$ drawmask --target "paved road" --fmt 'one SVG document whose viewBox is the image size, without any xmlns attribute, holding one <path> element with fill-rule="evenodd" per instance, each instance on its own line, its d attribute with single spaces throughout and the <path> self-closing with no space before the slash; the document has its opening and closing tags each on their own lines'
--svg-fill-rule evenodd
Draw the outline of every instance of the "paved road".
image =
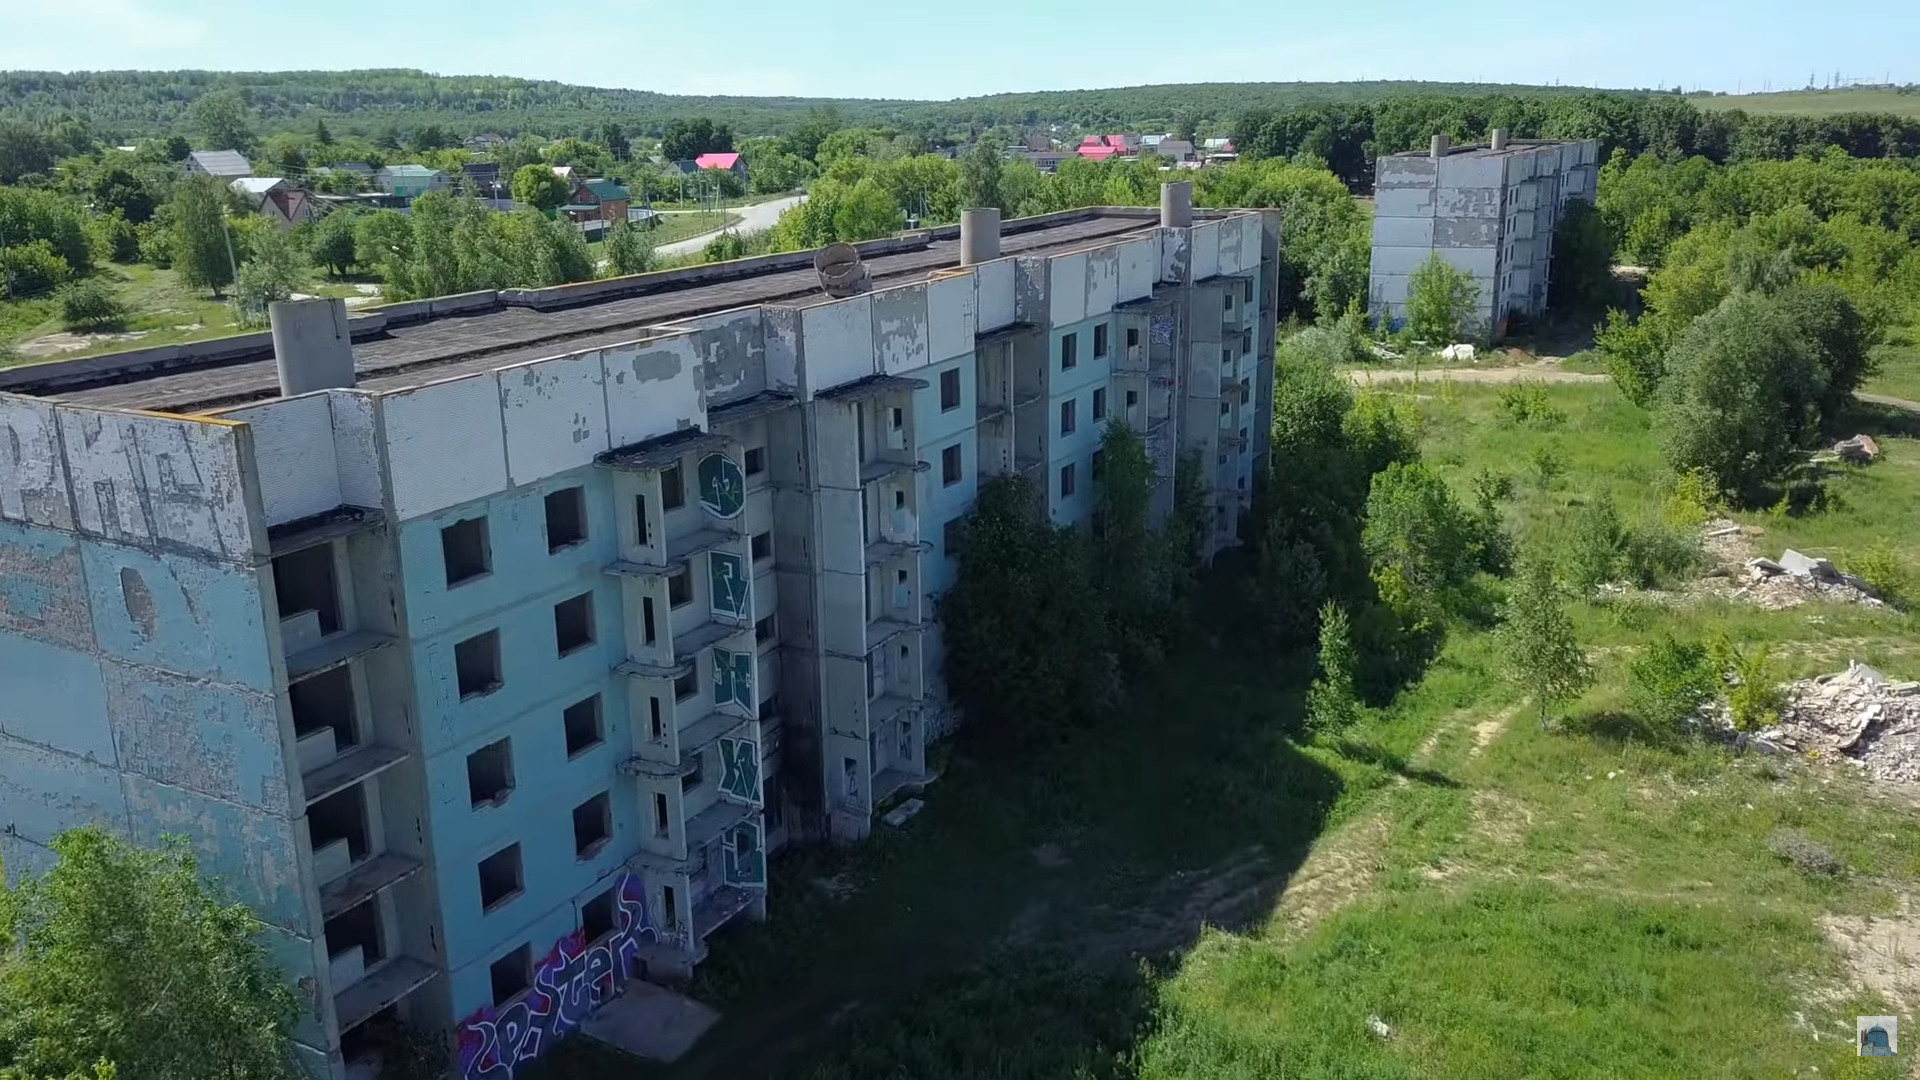
<svg viewBox="0 0 1920 1080">
<path fill-rule="evenodd" d="M 728 228 L 743 233 L 771 227 L 785 210 L 805 200 L 805 195 L 794 195 L 733 209 L 725 212 L 738 215 L 740 220 Z M 699 250 L 723 230 L 716 229 L 679 241 L 663 245 L 656 249 L 661 255 L 680 255 Z"/>
</svg>

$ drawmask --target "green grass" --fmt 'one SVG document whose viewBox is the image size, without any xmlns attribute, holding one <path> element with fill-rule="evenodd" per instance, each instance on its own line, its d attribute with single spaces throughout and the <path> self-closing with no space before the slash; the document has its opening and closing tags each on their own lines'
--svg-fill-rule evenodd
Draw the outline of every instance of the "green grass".
<svg viewBox="0 0 1920 1080">
<path fill-rule="evenodd" d="M 1753 114 L 1824 116 L 1851 112 L 1886 113 L 1911 117 L 1920 116 L 1920 93 L 1900 93 L 1890 89 L 1863 88 L 1858 89 L 1798 91 L 1716 96 L 1694 96 L 1687 99 L 1701 109 L 1731 110 L 1738 109 Z"/>
<path fill-rule="evenodd" d="M 1920 401 L 1920 325 L 1908 324 L 1893 327 L 1887 334 L 1885 342 L 1877 348 L 1874 354 L 1879 363 L 1879 370 L 1862 388 L 1867 392 L 1901 398 L 1910 401 Z"/>
<path fill-rule="evenodd" d="M 716 214 L 695 212 L 663 214 L 658 225 L 649 232 L 649 237 L 656 246 L 668 244 L 733 225 L 740 221 L 740 216 L 732 213 Z"/>
</svg>

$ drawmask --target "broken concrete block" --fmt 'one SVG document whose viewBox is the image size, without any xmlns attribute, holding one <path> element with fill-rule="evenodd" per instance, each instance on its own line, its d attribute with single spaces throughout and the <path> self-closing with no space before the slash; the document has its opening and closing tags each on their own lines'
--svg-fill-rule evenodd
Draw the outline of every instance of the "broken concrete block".
<svg viewBox="0 0 1920 1080">
<path fill-rule="evenodd" d="M 1788 573 L 1794 576 L 1824 581 L 1837 581 L 1839 576 L 1832 563 L 1827 559 L 1808 556 L 1791 549 L 1786 549 L 1778 561 L 1779 565 Z"/>
<path fill-rule="evenodd" d="M 1749 571 L 1757 575 L 1772 576 L 1778 575 L 1786 572 L 1785 568 L 1779 563 L 1763 557 L 1756 557 L 1747 561 L 1745 565 Z"/>
<path fill-rule="evenodd" d="M 883 816 L 882 820 L 888 826 L 898 828 L 920 812 L 924 807 L 923 800 L 916 798 L 906 800 Z"/>
<path fill-rule="evenodd" d="M 1870 436 L 1862 434 L 1836 443 L 1832 449 L 1841 460 L 1856 464 L 1867 464 L 1877 459 L 1880 454 L 1880 450 L 1875 440 Z"/>
</svg>

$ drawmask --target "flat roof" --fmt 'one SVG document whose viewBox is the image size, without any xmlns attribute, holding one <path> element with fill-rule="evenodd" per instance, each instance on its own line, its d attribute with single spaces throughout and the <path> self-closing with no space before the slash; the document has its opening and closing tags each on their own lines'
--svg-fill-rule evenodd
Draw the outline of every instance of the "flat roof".
<svg viewBox="0 0 1920 1080">
<path fill-rule="evenodd" d="M 472 313 L 438 316 L 385 330 L 353 344 L 358 388 L 385 391 L 640 339 L 648 328 L 714 313 L 772 303 L 804 304 L 826 300 L 812 265 L 772 270 L 712 283 L 665 283 L 653 290 L 549 311 L 523 306 L 498 306 Z M 121 372 L 104 370 L 82 382 L 19 383 L 8 390 L 93 406 L 187 413 L 223 408 L 279 396 L 278 377 L 270 343 L 237 357 L 168 369 Z M 1059 254 L 1157 227 L 1157 217 L 1144 208 L 1130 213 L 1097 208 L 1059 221 L 1019 228 L 1019 218 L 1003 225 L 1001 256 Z M 925 279 L 930 272 L 959 265 L 960 246 L 956 235 L 932 240 L 923 248 L 866 259 L 875 288 Z"/>
<path fill-rule="evenodd" d="M 1445 156 L 1496 156 L 1545 147 L 1571 145 L 1594 140 L 1519 139 L 1510 139 L 1505 149 L 1495 150 L 1488 145 L 1450 145 Z M 1416 149 L 1394 153 L 1387 156 L 1395 158 L 1430 158 L 1430 149 Z"/>
</svg>

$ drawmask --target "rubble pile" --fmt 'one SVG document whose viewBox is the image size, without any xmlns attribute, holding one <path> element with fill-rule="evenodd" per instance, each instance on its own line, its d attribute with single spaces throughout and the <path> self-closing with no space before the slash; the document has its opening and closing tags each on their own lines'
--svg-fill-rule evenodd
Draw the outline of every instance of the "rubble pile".
<svg viewBox="0 0 1920 1080">
<path fill-rule="evenodd" d="M 1763 607 L 1774 610 L 1793 607 L 1812 599 L 1879 606 L 1883 603 L 1866 583 L 1858 577 L 1838 571 L 1829 560 L 1805 555 L 1788 548 L 1779 559 L 1751 558 L 1745 561 L 1743 574 L 1736 580 L 1732 596 L 1751 600 Z"/>
<path fill-rule="evenodd" d="M 1893 682 L 1872 667 L 1851 663 L 1846 671 L 1790 684 L 1780 725 L 1752 734 L 1747 743 L 1762 751 L 1818 752 L 1820 756 L 1848 761 L 1872 777 L 1885 780 L 1920 782 L 1920 681 Z"/>
</svg>

